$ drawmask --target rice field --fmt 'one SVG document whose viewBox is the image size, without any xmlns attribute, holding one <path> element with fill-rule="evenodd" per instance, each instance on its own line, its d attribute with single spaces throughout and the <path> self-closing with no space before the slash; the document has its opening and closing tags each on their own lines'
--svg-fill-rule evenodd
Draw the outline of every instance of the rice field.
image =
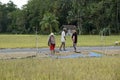
<svg viewBox="0 0 120 80">
<path fill-rule="evenodd" d="M 61 59 L 43 58 L 36 58 L 20 59 L 4 60 L 0 60 L 0 80 L 120 80 L 120 56 L 110 56 L 112 57 L 105 56 L 107 57 L 95 58 L 85 58 L 67 59 Z"/>
<path fill-rule="evenodd" d="M 36 35 L 2 35 L 1 33 L 0 38 L 0 48 L 35 48 L 36 46 L 36 44 L 39 48 L 44 47 L 48 47 L 47 43 L 48 37 L 48 35 L 38 35 L 36 38 Z M 118 35 L 105 36 L 95 35 L 79 35 L 78 37 L 78 41 L 77 46 L 111 46 L 115 45 L 114 42 L 116 41 L 120 41 L 120 36 Z M 72 41 L 70 36 L 67 36 L 66 39 L 66 45 L 67 47 L 71 47 L 72 45 Z M 60 39 L 60 35 L 56 35 L 55 38 L 56 36 L 56 47 L 59 47 L 61 43 Z"/>
</svg>

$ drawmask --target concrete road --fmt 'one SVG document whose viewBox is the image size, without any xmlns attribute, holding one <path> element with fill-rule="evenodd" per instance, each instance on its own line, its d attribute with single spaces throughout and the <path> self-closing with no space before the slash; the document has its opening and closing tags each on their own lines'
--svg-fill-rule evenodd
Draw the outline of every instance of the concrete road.
<svg viewBox="0 0 120 80">
<path fill-rule="evenodd" d="M 21 52 L 25 52 L 29 53 L 30 52 L 43 53 L 49 52 L 49 48 L 37 48 L 39 49 L 35 48 L 16 48 L 12 49 L 10 48 L 8 49 L 0 49 L 0 53 L 9 53 L 7 54 L 11 53 L 15 53 L 19 52 L 17 53 Z M 120 46 L 109 46 L 107 47 L 77 47 L 78 52 L 79 51 L 88 50 L 120 50 Z M 73 51 L 73 47 L 66 47 L 66 50 L 69 51 Z M 60 49 L 56 48 L 57 51 L 60 51 L 58 50 Z"/>
</svg>

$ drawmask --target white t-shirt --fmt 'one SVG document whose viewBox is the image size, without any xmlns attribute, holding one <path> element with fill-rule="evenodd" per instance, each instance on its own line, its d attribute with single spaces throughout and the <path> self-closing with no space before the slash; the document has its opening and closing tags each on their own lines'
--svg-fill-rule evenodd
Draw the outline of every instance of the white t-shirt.
<svg viewBox="0 0 120 80">
<path fill-rule="evenodd" d="M 61 36 L 61 42 L 65 42 L 65 37 L 64 39 L 65 35 L 65 31 L 62 31 Z"/>
</svg>

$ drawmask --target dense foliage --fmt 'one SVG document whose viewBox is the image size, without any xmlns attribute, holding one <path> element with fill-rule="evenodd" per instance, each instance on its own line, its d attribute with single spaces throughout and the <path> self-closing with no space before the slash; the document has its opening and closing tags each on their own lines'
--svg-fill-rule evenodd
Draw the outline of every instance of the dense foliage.
<svg viewBox="0 0 120 80">
<path fill-rule="evenodd" d="M 35 33 L 35 32 L 37 29 L 39 33 L 45 33 L 44 30 L 49 31 L 57 32 L 57 33 L 63 28 L 60 26 L 67 24 L 69 24 L 76 25 L 78 29 L 80 34 L 97 34 L 101 33 L 108 34 L 118 34 L 120 31 L 120 0 L 29 0 L 27 4 L 22 7 L 22 9 L 17 8 L 17 6 L 11 1 L 10 1 L 6 4 L 2 4 L 0 1 L 0 33 L 13 33 L 17 34 L 26 33 Z M 45 18 L 49 20 L 44 21 Z M 53 20 L 54 24 L 51 23 Z M 46 15 L 46 14 L 50 14 L 50 15 Z"/>
</svg>

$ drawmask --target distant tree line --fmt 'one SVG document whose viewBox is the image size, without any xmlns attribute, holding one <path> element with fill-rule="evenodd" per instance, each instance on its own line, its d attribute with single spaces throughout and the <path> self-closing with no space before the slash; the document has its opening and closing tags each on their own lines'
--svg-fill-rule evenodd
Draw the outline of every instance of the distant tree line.
<svg viewBox="0 0 120 80">
<path fill-rule="evenodd" d="M 6 4 L 4 4 L 0 2 L 0 33 L 5 33 L 24 34 L 35 33 L 36 29 L 39 33 L 43 34 L 47 34 L 51 32 L 55 32 L 57 33 L 62 29 L 62 25 L 76 25 L 78 30 L 80 34 L 98 34 L 102 33 L 107 34 L 116 34 L 120 33 L 120 0 L 29 0 L 27 4 L 22 7 L 22 9 L 17 8 L 17 6 L 11 1 L 10 1 Z"/>
</svg>

